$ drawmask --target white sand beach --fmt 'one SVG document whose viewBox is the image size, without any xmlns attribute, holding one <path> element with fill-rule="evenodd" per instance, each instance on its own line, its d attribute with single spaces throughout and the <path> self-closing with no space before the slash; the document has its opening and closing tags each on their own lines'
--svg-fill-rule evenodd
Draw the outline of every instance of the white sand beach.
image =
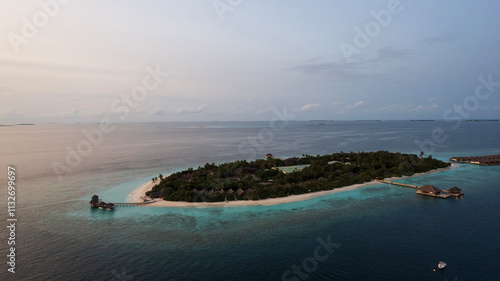
<svg viewBox="0 0 500 281">
<path fill-rule="evenodd" d="M 313 192 L 305 194 L 296 195 L 292 195 L 285 197 L 256 200 L 244 200 L 224 202 L 212 202 L 214 203 L 203 202 L 167 201 L 158 198 L 154 203 L 143 205 L 146 207 L 231 207 L 240 206 L 261 205 L 266 206 L 293 202 L 305 200 L 329 194 L 351 190 L 381 183 L 376 181 L 372 181 L 366 183 L 347 186 L 326 191 Z M 145 196 L 146 192 L 152 189 L 155 184 L 151 180 L 138 188 L 128 195 L 127 202 L 142 202 L 141 196 Z M 449 167 L 443 168 L 429 171 L 429 172 L 415 174 L 409 177 L 408 176 L 387 178 L 385 180 L 390 181 L 407 178 L 411 178 L 431 174 L 458 167 L 460 165 L 454 163 Z"/>
</svg>

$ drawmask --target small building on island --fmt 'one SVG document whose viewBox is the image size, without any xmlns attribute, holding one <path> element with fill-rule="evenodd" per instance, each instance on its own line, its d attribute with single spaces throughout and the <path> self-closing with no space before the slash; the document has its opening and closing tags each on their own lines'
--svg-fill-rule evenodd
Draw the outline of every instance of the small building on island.
<svg viewBox="0 0 500 281">
<path fill-rule="evenodd" d="M 299 165 L 289 166 L 275 167 L 271 168 L 274 170 L 278 170 L 285 174 L 288 174 L 296 171 L 300 171 L 305 168 L 311 166 L 308 164 L 304 164 L 306 165 Z"/>
<path fill-rule="evenodd" d="M 265 159 L 273 159 L 274 158 L 272 154 L 270 153 L 269 153 L 265 155 Z"/>
<path fill-rule="evenodd" d="M 149 197 L 152 198 L 161 198 L 161 193 L 159 192 L 153 192 L 149 194 Z"/>
<path fill-rule="evenodd" d="M 485 166 L 494 165 L 500 165 L 500 154 L 496 154 L 498 155 L 475 156 L 455 157 L 453 157 L 449 159 L 450 161 L 480 165 L 487 165 Z"/>
</svg>

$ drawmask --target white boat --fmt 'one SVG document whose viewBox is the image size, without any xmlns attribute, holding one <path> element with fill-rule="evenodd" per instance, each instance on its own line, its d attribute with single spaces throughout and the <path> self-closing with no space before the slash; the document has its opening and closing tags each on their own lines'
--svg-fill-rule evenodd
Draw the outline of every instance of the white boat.
<svg viewBox="0 0 500 281">
<path fill-rule="evenodd" d="M 440 269 L 444 269 L 445 268 L 447 264 L 443 261 L 440 261 L 438 265 L 439 270 Z"/>
</svg>

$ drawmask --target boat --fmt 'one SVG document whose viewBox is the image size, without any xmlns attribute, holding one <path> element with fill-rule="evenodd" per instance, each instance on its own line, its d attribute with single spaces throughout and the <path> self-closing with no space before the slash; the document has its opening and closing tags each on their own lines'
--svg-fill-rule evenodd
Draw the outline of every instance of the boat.
<svg viewBox="0 0 500 281">
<path fill-rule="evenodd" d="M 445 268 L 447 264 L 443 261 L 440 261 L 438 265 L 439 270 L 440 269 L 444 269 Z"/>
</svg>

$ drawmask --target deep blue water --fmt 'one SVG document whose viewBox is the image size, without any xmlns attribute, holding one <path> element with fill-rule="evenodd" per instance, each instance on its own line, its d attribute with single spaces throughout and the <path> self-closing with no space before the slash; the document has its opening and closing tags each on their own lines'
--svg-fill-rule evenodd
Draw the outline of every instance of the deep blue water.
<svg viewBox="0 0 500 281">
<path fill-rule="evenodd" d="M 465 192 L 464 198 L 444 200 L 419 196 L 409 189 L 384 185 L 375 185 L 283 205 L 218 208 L 170 208 L 122 207 L 112 212 L 89 209 L 88 202 L 93 193 L 108 201 L 125 201 L 128 193 L 155 176 L 210 162 L 220 163 L 233 160 L 262 158 L 267 152 L 282 157 L 333 153 L 341 151 L 366 151 L 387 150 L 395 152 L 418 153 L 422 151 L 444 161 L 453 156 L 500 154 L 500 122 L 465 122 L 456 130 L 447 122 L 370 121 L 334 122 L 319 121 L 315 122 L 292 122 L 282 129 L 270 127 L 269 122 L 233 122 L 116 124 L 116 130 L 108 135 L 77 165 L 59 181 L 52 167 L 54 161 L 64 163 L 68 146 L 75 148 L 85 138 L 80 131 L 96 129 L 98 124 L 0 127 L 1 163 L 3 168 L 13 164 L 17 170 L 18 217 L 16 274 L 6 273 L 6 258 L 2 261 L 0 280 L 445 280 L 500 280 L 500 209 L 500 166 L 486 167 L 462 164 L 451 170 L 399 181 L 416 184 L 432 184 L 444 189 L 457 185 Z M 432 130 L 442 127 L 447 137 L 442 143 L 432 139 Z M 432 140 L 433 146 L 418 147 L 415 141 Z M 441 259 L 449 265 L 444 271 L 434 270 Z M 1 247 L 3 257 L 7 246 L 4 238 Z M 1 192 L 0 200 L 6 203 L 6 192 Z M 2 237 L 8 237 L 3 226 Z M 6 183 L 6 173 L 0 177 Z M 299 266 L 302 273 L 293 272 Z"/>
</svg>

